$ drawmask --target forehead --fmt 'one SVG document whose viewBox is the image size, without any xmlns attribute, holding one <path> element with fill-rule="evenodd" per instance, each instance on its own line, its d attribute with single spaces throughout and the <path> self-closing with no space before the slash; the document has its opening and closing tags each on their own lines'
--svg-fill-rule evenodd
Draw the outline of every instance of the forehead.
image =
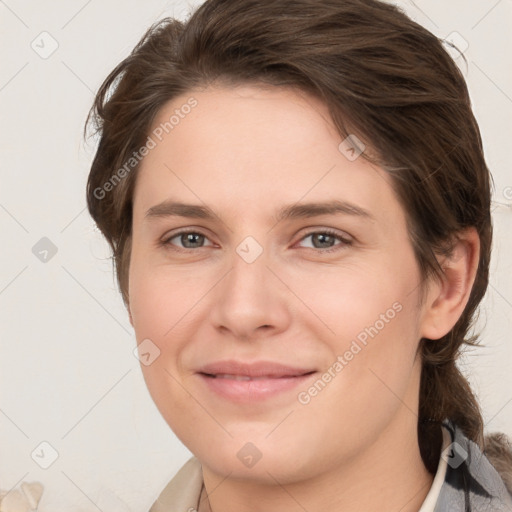
<svg viewBox="0 0 512 512">
<path fill-rule="evenodd" d="M 140 167 L 135 196 L 136 209 L 147 209 L 171 196 L 180 198 L 185 202 L 206 203 L 232 210 L 235 214 L 242 205 L 246 215 L 303 200 L 314 201 L 342 200 L 369 211 L 378 207 L 390 209 L 389 201 L 395 201 L 388 174 L 362 158 L 346 158 L 344 142 L 333 124 L 326 106 L 317 99 L 292 89 L 251 86 L 240 86 L 191 91 L 172 100 L 162 107 L 155 119 L 149 134 L 155 145 L 144 158 Z"/>
</svg>

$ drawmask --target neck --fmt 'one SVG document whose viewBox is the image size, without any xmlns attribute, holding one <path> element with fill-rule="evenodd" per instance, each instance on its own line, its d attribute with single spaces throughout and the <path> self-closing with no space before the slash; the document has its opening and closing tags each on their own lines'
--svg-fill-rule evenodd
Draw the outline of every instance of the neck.
<svg viewBox="0 0 512 512">
<path fill-rule="evenodd" d="M 275 481 L 263 484 L 231 478 L 216 474 L 203 465 L 203 474 L 206 496 L 201 501 L 199 512 L 295 512 L 299 510 L 327 510 L 349 512 L 364 510 L 378 510 L 382 512 L 418 512 L 432 484 L 433 476 L 426 469 L 421 458 L 417 436 L 417 419 L 407 407 L 402 407 L 389 425 L 380 434 L 377 439 L 355 458 L 308 480 L 282 485 Z"/>
</svg>

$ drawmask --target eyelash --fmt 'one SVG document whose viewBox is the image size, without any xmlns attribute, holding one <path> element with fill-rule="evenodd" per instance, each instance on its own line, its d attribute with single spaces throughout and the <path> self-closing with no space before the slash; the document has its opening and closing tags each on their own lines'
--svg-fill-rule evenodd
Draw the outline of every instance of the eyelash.
<svg viewBox="0 0 512 512">
<path fill-rule="evenodd" d="M 325 249 L 310 247 L 306 249 L 312 249 L 322 254 L 334 252 L 342 249 L 343 247 L 352 245 L 353 241 L 348 239 L 331 229 L 327 228 L 319 230 L 312 231 L 303 236 L 299 241 L 300 242 L 313 235 L 318 234 L 328 235 L 343 243 Z M 169 241 L 183 234 L 197 234 L 203 236 L 208 240 L 207 236 L 199 231 L 191 230 L 183 230 L 172 234 L 161 241 L 159 245 L 171 250 L 182 253 L 189 253 L 196 250 L 204 248 L 205 247 L 194 248 L 181 248 L 176 246 Z"/>
</svg>

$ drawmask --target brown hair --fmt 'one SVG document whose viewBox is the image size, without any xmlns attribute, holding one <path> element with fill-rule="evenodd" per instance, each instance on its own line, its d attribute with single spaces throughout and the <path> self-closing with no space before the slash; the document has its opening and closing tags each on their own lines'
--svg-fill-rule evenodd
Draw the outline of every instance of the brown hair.
<svg viewBox="0 0 512 512">
<path fill-rule="evenodd" d="M 463 75 L 437 37 L 416 23 L 395 6 L 374 0 L 207 0 L 185 23 L 168 18 L 152 26 L 129 56 L 112 71 L 99 90 L 90 116 L 101 136 L 88 180 L 87 199 L 90 213 L 112 247 L 118 282 L 126 305 L 128 301 L 128 274 L 131 239 L 132 201 L 137 173 L 136 166 L 110 187 L 104 186 L 145 142 L 155 115 L 166 102 L 181 94 L 213 84 L 230 85 L 253 83 L 296 88 L 319 98 L 328 108 L 342 138 L 354 133 L 369 147 L 362 155 L 389 171 L 398 197 L 407 212 L 410 236 L 423 277 L 439 277 L 442 272 L 435 254 L 450 254 L 450 244 L 462 229 L 473 226 L 480 236 L 481 250 L 477 275 L 466 309 L 452 330 L 440 340 L 421 340 L 420 347 L 422 362 L 418 430 L 420 449 L 426 467 L 434 474 L 438 463 L 441 440 L 439 423 L 448 417 L 472 440 L 484 449 L 483 422 L 478 403 L 456 362 L 463 345 L 476 345 L 476 337 L 468 335 L 478 305 L 487 289 L 492 231 L 490 208 L 490 175 L 484 159 L 481 138 Z"/>
</svg>

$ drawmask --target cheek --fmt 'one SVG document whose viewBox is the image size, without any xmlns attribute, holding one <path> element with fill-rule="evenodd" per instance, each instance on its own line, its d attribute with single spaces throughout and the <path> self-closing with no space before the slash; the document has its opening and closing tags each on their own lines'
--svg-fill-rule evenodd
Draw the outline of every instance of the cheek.
<svg viewBox="0 0 512 512">
<path fill-rule="evenodd" d="M 313 447 L 320 452 L 325 448 L 321 445 L 322 439 L 330 439 L 328 459 L 334 453 L 348 455 L 373 441 L 403 406 L 412 411 L 416 410 L 415 393 L 411 393 L 416 384 L 415 357 L 417 344 L 416 311 L 413 302 L 404 302 L 388 310 L 366 304 L 363 313 L 355 308 L 353 317 L 337 323 L 337 335 L 330 338 L 331 359 L 318 379 L 307 388 L 299 390 L 297 397 L 297 408 L 294 413 L 295 426 L 301 425 L 303 432 L 308 433 L 303 443 L 313 443 L 319 439 L 320 445 Z M 276 436 L 276 442 L 285 443 L 292 433 L 283 428 Z M 379 317 L 381 311 L 386 315 L 387 323 Z M 318 418 L 325 418 L 319 423 Z"/>
<path fill-rule="evenodd" d="M 329 310 L 323 310 L 324 317 L 332 319 L 330 326 L 335 333 L 322 338 L 324 343 L 328 346 L 331 357 L 324 369 L 330 390 L 325 400 L 346 401 L 350 409 L 363 409 L 375 403 L 382 403 L 395 400 L 393 392 L 400 396 L 405 392 L 414 363 L 418 341 L 418 316 L 413 301 L 397 301 L 385 294 L 381 297 L 375 297 L 373 302 L 354 300 L 348 301 L 343 308 L 335 309 L 330 302 Z"/>
<path fill-rule="evenodd" d="M 313 276 L 301 278 L 297 287 L 297 295 L 301 294 L 314 314 L 303 315 L 304 329 L 316 335 L 317 341 L 321 340 L 330 355 L 325 367 L 327 385 L 320 382 L 312 389 L 304 391 L 303 402 L 311 403 L 312 410 L 318 407 L 317 414 L 324 414 L 332 404 L 339 404 L 328 413 L 335 418 L 342 418 L 348 411 L 363 421 L 369 410 L 384 416 L 400 403 L 396 396 L 403 397 L 409 387 L 419 340 L 417 294 L 413 287 L 418 280 L 417 269 L 412 258 L 405 261 L 391 261 L 366 268 L 333 269 L 331 273 L 323 272 L 321 282 Z"/>
<path fill-rule="evenodd" d="M 138 341 L 140 336 L 154 338 L 156 343 L 161 342 L 165 338 L 173 336 L 175 327 L 186 321 L 192 311 L 194 304 L 200 297 L 202 292 L 201 278 L 197 275 L 193 277 L 188 273 L 177 268 L 167 268 L 163 265 L 152 265 L 150 258 L 139 257 L 136 254 L 130 267 L 129 287 L 130 293 L 130 308 Z"/>
<path fill-rule="evenodd" d="M 181 311 L 178 294 L 175 287 L 171 288 L 160 278 L 158 273 L 146 265 L 142 264 L 135 253 L 130 266 L 129 288 L 130 298 L 130 309 L 137 342 L 141 347 L 146 346 L 153 355 L 154 359 L 150 364 L 144 364 L 145 361 L 141 357 L 141 368 L 148 387 L 154 399 L 159 392 L 160 382 L 164 382 L 169 376 L 165 374 L 164 368 L 168 368 L 168 360 L 173 357 L 173 351 L 179 347 L 175 344 L 165 342 L 173 335 L 173 327 L 177 321 L 177 316 Z"/>
<path fill-rule="evenodd" d="M 172 269 L 163 265 L 152 265 L 135 253 L 130 270 L 130 306 L 137 343 L 150 341 L 149 347 L 158 355 L 150 365 L 141 364 L 141 368 L 149 390 L 154 400 L 159 407 L 169 403 L 171 396 L 173 403 L 185 403 L 190 399 L 177 382 L 183 377 L 182 358 L 193 338 L 198 321 L 198 316 L 208 299 L 205 295 L 212 286 L 210 277 L 195 271 L 194 274 L 176 268 Z"/>
<path fill-rule="evenodd" d="M 205 418 L 201 416 L 201 411 L 194 408 L 194 404 L 186 390 L 188 382 L 184 382 L 179 365 L 180 359 L 190 337 L 190 322 L 193 305 L 197 300 L 196 294 L 188 291 L 187 284 L 183 279 L 175 278 L 171 281 L 155 269 L 145 272 L 143 267 L 134 265 L 130 278 L 130 308 L 132 313 L 137 343 L 147 343 L 148 338 L 157 356 L 151 363 L 146 365 L 141 357 L 141 368 L 149 393 L 164 418 L 175 433 L 187 446 L 194 441 L 186 437 L 191 422 L 196 420 L 204 422 Z"/>
<path fill-rule="evenodd" d="M 376 257 L 365 263 L 348 264 L 320 268 L 312 266 L 299 269 L 294 276 L 285 274 L 286 282 L 292 283 L 293 293 L 288 294 L 296 312 L 301 312 L 297 322 L 308 322 L 308 328 L 314 330 L 317 334 L 325 334 L 337 350 L 342 350 L 346 343 L 356 339 L 363 344 L 371 339 L 385 337 L 386 331 L 390 336 L 393 331 L 398 339 L 403 339 L 404 329 L 408 332 L 417 320 L 417 312 L 414 306 L 416 298 L 414 286 L 418 279 L 416 267 L 411 259 L 396 261 Z M 391 336 L 391 344 L 396 337 Z"/>
</svg>

